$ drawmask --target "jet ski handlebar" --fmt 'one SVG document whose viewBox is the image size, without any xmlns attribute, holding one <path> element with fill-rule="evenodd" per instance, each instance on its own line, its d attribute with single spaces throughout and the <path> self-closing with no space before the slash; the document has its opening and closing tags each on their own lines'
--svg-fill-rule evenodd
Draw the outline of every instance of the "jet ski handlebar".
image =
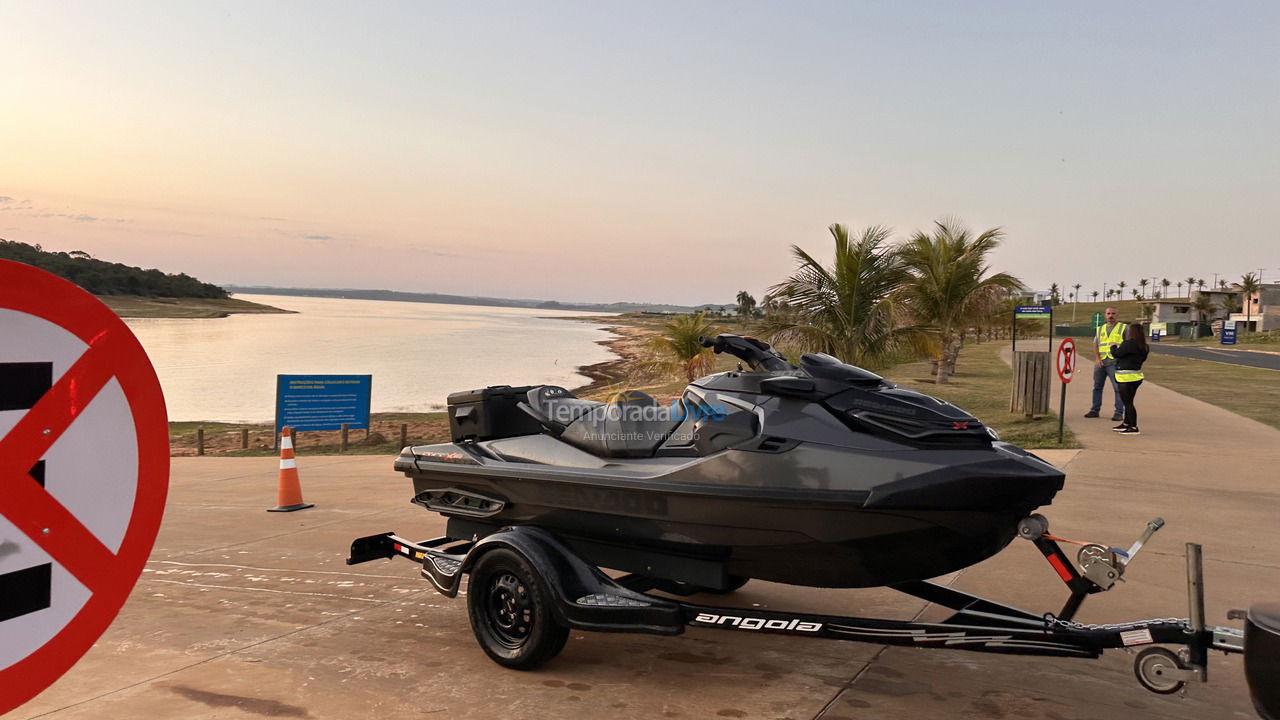
<svg viewBox="0 0 1280 720">
<path fill-rule="evenodd" d="M 722 333 L 713 338 L 699 337 L 701 346 L 711 348 L 716 354 L 727 353 L 736 357 L 748 364 L 751 369 L 757 371 L 779 371 L 792 370 L 793 366 L 767 343 L 752 337 L 726 333 Z"/>
</svg>

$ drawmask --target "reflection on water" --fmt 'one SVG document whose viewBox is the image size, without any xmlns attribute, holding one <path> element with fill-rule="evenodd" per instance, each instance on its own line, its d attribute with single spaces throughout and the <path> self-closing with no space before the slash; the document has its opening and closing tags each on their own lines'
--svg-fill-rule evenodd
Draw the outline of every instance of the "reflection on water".
<svg viewBox="0 0 1280 720">
<path fill-rule="evenodd" d="M 127 319 L 127 323 L 142 343 L 159 375 L 171 420 L 264 421 L 273 417 L 276 374 L 371 374 L 373 412 L 423 411 L 440 408 L 449 392 L 497 384 L 556 384 L 572 387 L 586 381 L 574 369 L 614 357 L 597 342 L 608 337 L 600 325 L 552 319 L 557 316 L 588 315 L 592 313 L 401 302 L 277 296 L 236 295 L 241 298 L 295 311 L 299 314 L 235 315 L 220 319 Z"/>
</svg>

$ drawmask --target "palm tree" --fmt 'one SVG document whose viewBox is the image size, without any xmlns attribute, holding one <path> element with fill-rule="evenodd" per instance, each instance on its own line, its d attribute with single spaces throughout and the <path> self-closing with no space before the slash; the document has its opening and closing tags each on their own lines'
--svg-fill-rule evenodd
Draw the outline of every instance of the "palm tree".
<svg viewBox="0 0 1280 720">
<path fill-rule="evenodd" d="M 738 307 L 738 314 L 742 317 L 746 317 L 750 315 L 756 306 L 756 301 L 746 290 L 742 290 L 737 293 L 736 300 Z"/>
<path fill-rule="evenodd" d="M 892 362 L 903 349 L 909 346 L 921 348 L 926 339 L 920 327 L 903 325 L 895 294 L 910 277 L 897 252 L 885 247 L 891 230 L 880 226 L 867 227 L 856 239 L 851 239 L 844 225 L 834 224 L 828 227 L 834 239 L 835 249 L 833 264 L 826 267 L 797 245 L 792 245 L 792 254 L 797 263 L 795 273 L 768 291 L 788 304 L 788 312 L 766 321 L 763 334 L 788 352 L 825 352 L 850 363 L 867 367 L 881 367 Z"/>
<path fill-rule="evenodd" d="M 1244 305 L 1247 316 L 1247 325 L 1252 325 L 1251 312 L 1254 304 L 1254 300 L 1251 296 L 1260 290 L 1260 283 L 1258 278 L 1254 273 L 1250 272 L 1242 277 L 1240 285 L 1243 296 L 1242 301 Z"/>
<path fill-rule="evenodd" d="M 1196 280 L 1196 284 L 1199 291 L 1203 292 L 1205 287 L 1207 283 L 1206 283 L 1205 279 L 1201 278 L 1201 279 Z"/>
<path fill-rule="evenodd" d="M 717 334 L 717 329 L 707 318 L 704 312 L 679 316 L 665 324 L 665 333 L 651 339 L 650 346 L 656 356 L 653 364 L 659 368 L 669 372 L 675 370 L 682 371 L 689 383 L 710 372 L 714 362 L 713 350 L 702 346 L 700 341 L 701 337 L 712 337 Z"/>
<path fill-rule="evenodd" d="M 1192 304 L 1193 308 L 1197 311 L 1198 321 L 1204 322 L 1210 317 L 1215 308 L 1215 306 L 1211 298 L 1201 292 L 1195 299 Z"/>
<path fill-rule="evenodd" d="M 1218 280 L 1218 285 L 1220 289 L 1227 289 L 1227 282 L 1225 278 L 1223 278 Z"/>
<path fill-rule="evenodd" d="M 1123 299 L 1124 290 L 1126 286 L 1126 282 L 1122 280 L 1117 284 L 1119 289 L 1117 293 L 1118 298 Z"/>
<path fill-rule="evenodd" d="M 1139 291 L 1137 288 L 1133 288 L 1132 290 L 1131 288 L 1131 294 L 1134 300 L 1138 299 L 1140 295 Z"/>
<path fill-rule="evenodd" d="M 973 324 L 979 307 L 991 297 L 1005 295 L 1018 289 L 1022 282 L 1008 273 L 989 273 L 988 257 L 999 245 L 1004 233 L 998 228 L 993 228 L 975 236 L 955 220 L 936 221 L 932 234 L 917 231 L 900 250 L 903 261 L 913 277 L 902 289 L 901 296 L 917 321 L 936 331 L 940 342 L 936 380 L 937 384 L 948 384 L 961 348 L 965 331 Z M 1056 297 L 1057 283 L 1052 288 Z"/>
<path fill-rule="evenodd" d="M 1099 292 L 1096 290 L 1092 291 L 1091 292 L 1091 298 L 1093 302 L 1096 302 Z"/>
<path fill-rule="evenodd" d="M 1060 294 L 1060 289 L 1057 283 L 1052 283 L 1050 287 L 1051 305 L 1057 305 L 1061 303 Z"/>
<path fill-rule="evenodd" d="M 1195 277 L 1188 277 L 1185 281 L 1186 286 L 1188 295 L 1187 296 L 1189 299 L 1192 288 L 1195 284 Z"/>
<path fill-rule="evenodd" d="M 1162 295 L 1167 296 L 1167 290 L 1171 283 L 1167 278 L 1163 278 L 1160 280 L 1163 290 Z"/>
<path fill-rule="evenodd" d="M 1142 278 L 1139 282 L 1142 290 L 1142 293 L 1145 297 L 1146 293 L 1146 288 L 1150 281 L 1146 278 Z"/>
<path fill-rule="evenodd" d="M 1223 295 L 1221 302 L 1223 311 L 1228 317 L 1232 314 L 1239 312 L 1240 308 L 1240 304 L 1235 295 Z"/>
</svg>

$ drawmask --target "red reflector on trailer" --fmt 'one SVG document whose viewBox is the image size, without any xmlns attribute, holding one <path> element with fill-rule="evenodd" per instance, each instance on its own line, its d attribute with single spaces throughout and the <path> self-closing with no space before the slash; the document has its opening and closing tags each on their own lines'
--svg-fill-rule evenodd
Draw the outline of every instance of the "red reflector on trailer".
<svg viewBox="0 0 1280 720">
<path fill-rule="evenodd" d="M 1073 579 L 1073 575 L 1060 558 L 1056 555 L 1049 555 L 1048 560 L 1063 581 L 1068 583 Z"/>
<path fill-rule="evenodd" d="M 394 549 L 398 552 L 404 552 L 404 548 L 402 545 L 398 544 L 393 544 Z"/>
</svg>

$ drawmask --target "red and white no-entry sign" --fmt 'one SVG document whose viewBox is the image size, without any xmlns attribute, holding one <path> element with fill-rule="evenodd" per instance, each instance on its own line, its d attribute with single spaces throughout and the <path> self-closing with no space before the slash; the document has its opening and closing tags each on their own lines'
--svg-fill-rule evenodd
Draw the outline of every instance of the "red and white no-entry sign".
<svg viewBox="0 0 1280 720">
<path fill-rule="evenodd" d="M 113 620 L 142 571 L 160 526 L 168 484 L 169 458 L 165 405 L 156 375 L 140 344 L 122 321 L 96 298 L 68 281 L 24 264 L 0 260 L 0 715 L 11 710 L 49 686 L 83 655 Z"/>
<path fill-rule="evenodd" d="M 1072 379 L 1074 374 L 1076 363 L 1076 353 L 1075 342 L 1073 338 L 1068 337 L 1063 339 L 1059 346 L 1056 357 L 1057 372 L 1060 379 L 1063 383 L 1069 383 Z"/>
</svg>

